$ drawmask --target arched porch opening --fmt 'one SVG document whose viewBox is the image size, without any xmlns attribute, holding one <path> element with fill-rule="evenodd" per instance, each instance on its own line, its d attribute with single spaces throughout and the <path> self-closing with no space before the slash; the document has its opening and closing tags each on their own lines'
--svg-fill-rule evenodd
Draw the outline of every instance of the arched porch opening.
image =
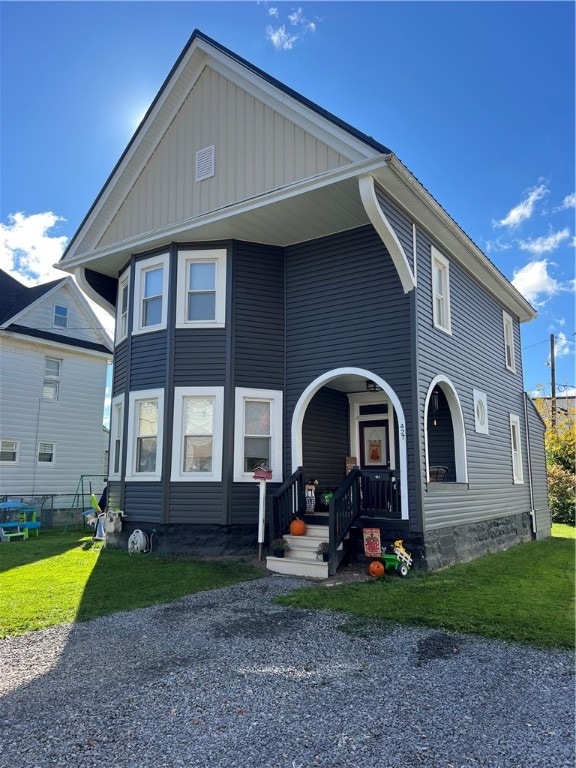
<svg viewBox="0 0 576 768">
<path fill-rule="evenodd" d="M 427 393 L 424 413 L 426 448 L 426 478 L 428 482 L 449 482 L 468 483 L 465 431 L 463 413 L 456 390 L 448 378 L 439 374 L 432 380 Z"/>
</svg>

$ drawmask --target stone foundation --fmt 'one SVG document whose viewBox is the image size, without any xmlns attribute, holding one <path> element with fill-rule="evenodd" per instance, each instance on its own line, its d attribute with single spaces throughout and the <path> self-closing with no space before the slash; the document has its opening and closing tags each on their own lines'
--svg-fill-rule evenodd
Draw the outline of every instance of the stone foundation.
<svg viewBox="0 0 576 768">
<path fill-rule="evenodd" d="M 425 550 L 424 554 L 427 570 L 435 570 L 458 563 L 467 562 L 485 554 L 505 550 L 514 545 L 532 539 L 530 515 L 526 513 L 469 524 L 465 526 L 453 526 L 425 532 Z"/>
</svg>

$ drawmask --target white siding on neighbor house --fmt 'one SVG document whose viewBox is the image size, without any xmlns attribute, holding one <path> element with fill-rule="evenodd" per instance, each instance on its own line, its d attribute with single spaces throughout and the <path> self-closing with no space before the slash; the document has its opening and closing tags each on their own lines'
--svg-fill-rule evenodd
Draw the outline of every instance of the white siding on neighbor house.
<svg viewBox="0 0 576 768">
<path fill-rule="evenodd" d="M 341 154 L 210 67 L 206 67 L 148 161 L 97 245 L 107 245 L 206 213 L 350 163 L 351 159 Z M 212 177 L 196 183 L 196 153 L 213 145 L 215 172 Z"/>
<path fill-rule="evenodd" d="M 86 352 L 69 347 L 3 337 L 0 346 L 0 437 L 19 441 L 19 459 L 16 465 L 0 464 L 0 494 L 17 495 L 63 493 L 74 493 L 81 474 L 98 474 L 103 471 L 104 463 L 103 413 L 105 393 L 107 364 L 104 354 Z M 59 399 L 57 403 L 43 401 L 42 396 L 45 357 L 61 359 L 61 370 Z M 55 443 L 55 464 L 42 466 L 37 464 L 37 446 L 39 441 Z"/>
<path fill-rule="evenodd" d="M 43 299 L 32 305 L 15 319 L 16 324 L 25 326 L 33 329 L 91 342 L 102 344 L 103 340 L 102 336 L 96 333 L 88 321 L 85 313 L 73 291 L 69 289 L 65 284 L 41 298 Z M 55 303 L 68 308 L 68 319 L 66 328 L 53 326 L 54 307 Z"/>
</svg>

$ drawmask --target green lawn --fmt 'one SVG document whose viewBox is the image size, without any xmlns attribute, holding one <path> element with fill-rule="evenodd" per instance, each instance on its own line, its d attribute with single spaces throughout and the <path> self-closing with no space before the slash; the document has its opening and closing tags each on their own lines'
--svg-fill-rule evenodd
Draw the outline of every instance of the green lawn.
<svg viewBox="0 0 576 768">
<path fill-rule="evenodd" d="M 320 586 L 303 589 L 277 600 L 284 605 L 344 612 L 364 620 L 391 620 L 408 624 L 425 626 L 548 648 L 574 648 L 574 594 L 575 544 L 571 539 L 555 537 L 544 541 L 521 544 L 504 552 L 488 555 L 472 562 L 429 574 L 413 572 L 404 580 L 392 574 L 377 580 L 328 588 Z"/>
<path fill-rule="evenodd" d="M 552 537 L 563 538 L 576 539 L 576 527 L 570 525 L 564 524 L 560 524 L 554 523 L 552 526 Z"/>
<path fill-rule="evenodd" d="M 81 621 L 116 612 L 174 600 L 184 595 L 225 586 L 263 575 L 260 568 L 237 561 L 208 562 L 176 557 L 137 554 L 130 557 L 125 550 L 102 548 L 98 542 L 93 547 L 90 535 L 74 532 L 42 531 L 40 536 L 0 545 L 0 637 L 15 635 L 65 622 Z"/>
</svg>

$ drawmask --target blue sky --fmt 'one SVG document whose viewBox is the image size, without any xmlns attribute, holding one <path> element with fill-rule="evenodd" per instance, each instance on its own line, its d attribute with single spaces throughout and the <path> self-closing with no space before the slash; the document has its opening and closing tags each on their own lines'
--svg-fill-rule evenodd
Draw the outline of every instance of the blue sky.
<svg viewBox="0 0 576 768">
<path fill-rule="evenodd" d="M 392 149 L 465 231 L 538 310 L 538 319 L 522 326 L 525 388 L 532 393 L 539 385 L 550 394 L 550 334 L 556 336 L 556 381 L 561 392 L 575 385 L 574 249 L 575 245 L 575 4 L 566 2 L 0 2 L 1 79 L 0 267 L 29 284 L 63 276 L 51 267 L 79 225 L 195 27 L 297 91 Z"/>
</svg>

